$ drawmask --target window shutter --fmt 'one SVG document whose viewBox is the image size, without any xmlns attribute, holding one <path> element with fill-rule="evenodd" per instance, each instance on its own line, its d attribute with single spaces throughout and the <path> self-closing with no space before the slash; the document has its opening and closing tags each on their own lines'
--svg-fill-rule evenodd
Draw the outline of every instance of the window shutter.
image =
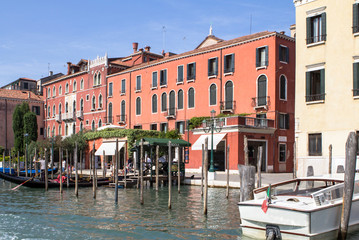
<svg viewBox="0 0 359 240">
<path fill-rule="evenodd" d="M 256 48 L 256 67 L 259 67 L 260 65 L 260 61 L 259 50 L 260 49 Z"/>
<path fill-rule="evenodd" d="M 320 72 L 320 94 L 325 94 L 325 69 L 321 69 Z M 325 98 L 325 96 L 323 96 L 322 99 L 323 101 Z"/>
<path fill-rule="evenodd" d="M 289 63 L 289 47 L 287 47 L 286 50 L 286 62 Z"/>
<path fill-rule="evenodd" d="M 312 41 L 312 33 L 311 35 L 312 30 L 311 19 L 309 16 L 306 20 L 307 34 L 307 44 L 311 43 Z"/>
<path fill-rule="evenodd" d="M 265 49 L 265 66 L 268 66 L 269 62 L 268 55 L 268 46 L 266 46 Z"/>
<path fill-rule="evenodd" d="M 282 46 L 279 46 L 279 52 L 278 50 L 279 56 L 278 54 L 279 58 L 279 61 L 283 61 L 285 59 L 282 59 L 281 50 L 282 50 Z"/>
<path fill-rule="evenodd" d="M 285 114 L 285 129 L 289 129 L 289 114 Z"/>
<path fill-rule="evenodd" d="M 358 17 L 359 9 L 359 4 L 353 4 L 353 33 L 354 33 L 358 32 L 359 22 L 358 24 L 359 20 L 359 15 Z"/>
<path fill-rule="evenodd" d="M 190 79 L 190 71 L 189 64 L 187 64 L 187 80 Z"/>
<path fill-rule="evenodd" d="M 211 76 L 212 74 L 210 71 L 211 65 L 210 67 L 211 62 L 209 58 L 208 61 L 208 76 Z"/>
<path fill-rule="evenodd" d="M 357 90 L 359 87 L 359 82 L 358 84 L 359 78 L 358 73 L 359 75 L 358 66 L 359 68 L 359 63 L 353 63 L 353 90 Z M 353 93 L 357 93 L 359 91 L 353 91 Z M 354 94 L 355 96 L 359 94 Z"/>
<path fill-rule="evenodd" d="M 193 79 L 196 79 L 196 63 L 193 63 L 193 76 L 194 74 Z"/>
<path fill-rule="evenodd" d="M 321 14 L 322 18 L 322 33 L 323 37 L 321 39 L 325 41 L 326 39 L 326 33 L 327 35 L 326 30 L 326 14 L 325 12 Z"/>
<path fill-rule="evenodd" d="M 234 68 L 235 58 L 234 60 L 235 55 L 234 54 L 230 55 L 232 56 L 231 59 L 231 72 L 234 72 Z"/>
<path fill-rule="evenodd" d="M 165 85 L 167 85 L 167 69 L 164 70 L 164 75 Z"/>
<path fill-rule="evenodd" d="M 309 98 L 307 97 L 311 95 L 310 79 L 310 72 L 306 72 L 306 100 L 307 102 Z"/>
<path fill-rule="evenodd" d="M 214 74 L 217 75 L 218 75 L 218 58 L 216 58 L 215 61 L 215 65 Z"/>
</svg>

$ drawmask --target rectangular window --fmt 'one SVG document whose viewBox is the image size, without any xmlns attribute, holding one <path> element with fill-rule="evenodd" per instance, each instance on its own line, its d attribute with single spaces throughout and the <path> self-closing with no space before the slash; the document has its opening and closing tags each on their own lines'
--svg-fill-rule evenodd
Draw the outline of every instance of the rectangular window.
<svg viewBox="0 0 359 240">
<path fill-rule="evenodd" d="M 40 135 L 44 135 L 44 128 L 40 128 Z"/>
<path fill-rule="evenodd" d="M 160 86 L 166 86 L 167 84 L 167 69 L 163 69 L 165 70 L 161 70 L 160 73 Z"/>
<path fill-rule="evenodd" d="M 281 114 L 280 112 L 279 117 L 279 129 L 289 129 L 289 114 Z"/>
<path fill-rule="evenodd" d="M 157 71 L 156 71 L 152 73 L 152 86 L 150 87 L 154 88 L 157 88 L 157 81 L 158 75 Z"/>
<path fill-rule="evenodd" d="M 215 58 L 208 59 L 208 76 L 216 76 L 218 73 L 218 59 L 217 57 Z"/>
<path fill-rule="evenodd" d="M 359 96 L 359 63 L 354 63 L 353 66 L 353 96 Z"/>
<path fill-rule="evenodd" d="M 86 101 L 89 101 L 89 95 L 86 95 Z"/>
<path fill-rule="evenodd" d="M 357 3 L 355 4 L 353 4 L 353 33 L 358 33 L 359 31 L 359 4 Z"/>
<path fill-rule="evenodd" d="M 309 134 L 308 137 L 308 141 L 309 147 L 308 145 L 309 152 L 309 156 L 321 156 L 322 154 L 322 134 L 320 133 L 318 134 Z"/>
<path fill-rule="evenodd" d="M 121 82 L 121 94 L 125 94 L 126 92 L 126 79 L 122 79 Z"/>
<path fill-rule="evenodd" d="M 183 82 L 183 67 L 184 69 L 183 65 L 179 65 L 181 66 L 178 66 L 177 71 L 177 82 L 179 83 Z"/>
<path fill-rule="evenodd" d="M 326 70 L 323 69 L 319 70 L 307 72 L 306 73 L 306 102 L 316 101 L 320 101 L 325 100 L 325 71 Z"/>
<path fill-rule="evenodd" d="M 140 91 L 141 89 L 141 75 L 140 75 L 136 77 L 136 91 Z"/>
<path fill-rule="evenodd" d="M 150 124 L 150 130 L 154 130 L 157 131 L 157 124 Z"/>
<path fill-rule="evenodd" d="M 33 111 L 36 115 L 40 115 L 40 107 L 38 106 L 32 106 L 32 113 Z"/>
<path fill-rule="evenodd" d="M 196 63 L 190 63 L 188 64 L 187 65 L 187 81 L 190 80 L 195 80 L 196 76 Z"/>
<path fill-rule="evenodd" d="M 168 126 L 168 124 L 166 123 L 161 123 L 160 126 L 160 131 L 165 132 L 167 132 Z"/>
<path fill-rule="evenodd" d="M 225 55 L 224 58 L 224 73 L 233 73 L 234 71 L 234 59 L 235 55 L 233 54 L 229 54 L 231 55 Z"/>
<path fill-rule="evenodd" d="M 113 84 L 111 81 L 109 84 L 109 97 L 112 97 L 113 95 Z"/>
<path fill-rule="evenodd" d="M 256 49 L 256 67 L 264 67 L 268 66 L 268 46 L 263 47 L 257 48 Z"/>
<path fill-rule="evenodd" d="M 28 83 L 26 82 L 24 82 L 24 89 L 28 89 L 29 87 L 28 88 Z"/>
<path fill-rule="evenodd" d="M 279 162 L 285 162 L 286 160 L 286 144 L 279 144 Z"/>
<path fill-rule="evenodd" d="M 307 44 L 309 44 L 324 41 L 326 40 L 326 13 L 322 13 L 322 14 L 311 17 L 308 17 L 306 21 L 307 33 Z"/>
<path fill-rule="evenodd" d="M 142 125 L 136 125 L 135 124 L 134 129 L 142 129 Z"/>
<path fill-rule="evenodd" d="M 285 46 L 280 45 L 279 48 L 279 60 L 282 62 L 288 63 L 289 61 L 289 48 Z"/>
<path fill-rule="evenodd" d="M 176 131 L 177 129 L 180 134 L 184 134 L 184 130 L 185 122 L 183 121 L 180 121 L 176 122 Z"/>
</svg>

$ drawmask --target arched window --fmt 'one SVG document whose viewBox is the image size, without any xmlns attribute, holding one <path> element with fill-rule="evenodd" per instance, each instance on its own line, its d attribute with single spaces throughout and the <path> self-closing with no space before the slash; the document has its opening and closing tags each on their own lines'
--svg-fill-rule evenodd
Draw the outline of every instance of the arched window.
<svg viewBox="0 0 359 240">
<path fill-rule="evenodd" d="M 225 99 L 224 110 L 232 110 L 233 108 L 233 82 L 231 81 L 227 81 L 225 85 Z"/>
<path fill-rule="evenodd" d="M 80 131 L 84 130 L 83 129 L 83 122 L 80 122 Z"/>
<path fill-rule="evenodd" d="M 113 123 L 112 114 L 112 103 L 110 102 L 108 106 L 108 123 Z"/>
<path fill-rule="evenodd" d="M 287 100 L 287 80 L 285 76 L 283 75 L 281 75 L 280 80 L 280 99 L 283 100 Z"/>
<path fill-rule="evenodd" d="M 74 80 L 73 85 L 73 91 L 77 91 L 77 84 L 76 80 Z"/>
<path fill-rule="evenodd" d="M 53 95 L 55 98 L 56 94 L 56 89 L 54 85 L 53 90 Z"/>
<path fill-rule="evenodd" d="M 51 96 L 51 90 L 52 89 L 48 88 L 48 96 L 46 97 L 50 98 Z"/>
<path fill-rule="evenodd" d="M 65 127 L 65 136 L 68 136 L 68 124 L 66 124 Z"/>
<path fill-rule="evenodd" d="M 62 86 L 59 86 L 59 95 L 62 95 Z"/>
<path fill-rule="evenodd" d="M 163 112 L 167 110 L 167 94 L 165 93 L 164 92 L 161 96 L 161 111 Z"/>
<path fill-rule="evenodd" d="M 76 100 L 74 100 L 73 103 L 73 112 L 76 113 Z"/>
<path fill-rule="evenodd" d="M 152 113 L 157 113 L 157 96 L 155 93 L 152 97 Z"/>
<path fill-rule="evenodd" d="M 65 93 L 68 93 L 69 91 L 69 85 L 70 84 L 66 83 L 65 88 Z"/>
<path fill-rule="evenodd" d="M 168 114 L 172 116 L 175 115 L 175 109 L 176 111 L 175 106 L 176 106 L 175 103 L 176 96 L 175 95 L 175 91 L 172 90 L 169 94 L 169 110 Z"/>
<path fill-rule="evenodd" d="M 122 100 L 121 105 L 121 115 L 120 120 L 121 122 L 125 122 L 126 111 L 126 107 L 125 100 Z"/>
<path fill-rule="evenodd" d="M 62 135 L 62 127 L 63 126 L 59 125 L 58 130 L 58 135 L 62 136 L 60 135 Z"/>
<path fill-rule="evenodd" d="M 195 104 L 195 93 L 194 88 L 191 87 L 188 91 L 188 108 L 194 108 Z"/>
<path fill-rule="evenodd" d="M 53 108 L 53 116 L 55 116 L 56 112 L 56 107 L 54 103 Z"/>
<path fill-rule="evenodd" d="M 99 108 L 103 109 L 102 108 L 102 94 L 100 94 L 99 97 Z"/>
<path fill-rule="evenodd" d="M 83 111 L 84 107 L 84 101 L 81 97 L 80 104 L 80 110 Z"/>
<path fill-rule="evenodd" d="M 177 101 L 177 108 L 179 109 L 183 109 L 183 91 L 181 88 L 178 92 Z"/>
<path fill-rule="evenodd" d="M 257 106 L 262 106 L 267 104 L 267 79 L 265 75 L 262 75 L 258 78 L 257 93 L 258 102 L 257 100 Z"/>
<path fill-rule="evenodd" d="M 136 99 L 136 115 L 141 115 L 141 99 L 142 98 L 138 97 Z"/>
<path fill-rule="evenodd" d="M 93 86 L 96 86 L 97 84 L 97 73 L 95 73 L 93 79 Z"/>
<path fill-rule="evenodd" d="M 96 108 L 96 98 L 94 95 L 92 98 L 92 110 L 95 110 Z"/>
<path fill-rule="evenodd" d="M 100 119 L 98 123 L 98 126 L 99 128 L 102 127 L 102 120 Z"/>
<path fill-rule="evenodd" d="M 72 134 L 75 134 L 76 132 L 76 123 L 73 123 L 72 128 Z"/>
<path fill-rule="evenodd" d="M 48 117 L 52 116 L 49 114 L 51 114 L 50 111 L 50 106 L 48 106 Z"/>
<path fill-rule="evenodd" d="M 65 113 L 68 113 L 68 109 L 69 111 L 68 106 L 68 102 L 66 102 L 65 105 Z"/>
<path fill-rule="evenodd" d="M 56 135 L 56 131 L 55 126 L 53 126 L 52 131 L 52 136 L 55 136 Z"/>
<path fill-rule="evenodd" d="M 97 85 L 100 85 L 101 83 L 101 73 L 99 72 L 97 76 Z"/>
<path fill-rule="evenodd" d="M 94 132 L 95 128 L 95 121 L 93 119 L 91 128 Z"/>
<path fill-rule="evenodd" d="M 59 116 L 62 112 L 62 105 L 63 104 L 59 103 Z"/>
<path fill-rule="evenodd" d="M 80 89 L 82 90 L 84 87 L 84 81 L 85 80 L 81 79 L 80 84 Z"/>
<path fill-rule="evenodd" d="M 217 103 L 217 89 L 215 84 L 212 84 L 210 87 L 210 103 L 211 107 L 212 105 L 216 105 Z"/>
</svg>

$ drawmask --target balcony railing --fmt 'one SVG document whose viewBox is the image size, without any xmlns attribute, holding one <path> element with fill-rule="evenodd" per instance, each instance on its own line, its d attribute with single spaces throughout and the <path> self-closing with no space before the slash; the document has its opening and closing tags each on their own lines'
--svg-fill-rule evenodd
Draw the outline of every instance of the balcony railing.
<svg viewBox="0 0 359 240">
<path fill-rule="evenodd" d="M 76 112 L 76 117 L 80 119 L 83 119 L 84 115 L 83 114 L 83 110 L 80 110 Z"/>
<path fill-rule="evenodd" d="M 62 113 L 61 116 L 63 121 L 72 121 L 76 119 L 76 113 L 74 112 L 69 112 L 65 113 Z"/>
<path fill-rule="evenodd" d="M 104 117 L 104 123 L 107 124 L 113 124 L 114 120 L 114 117 L 112 116 L 108 116 Z"/>
<path fill-rule="evenodd" d="M 55 119 L 57 122 L 61 122 L 62 121 L 61 114 L 56 114 Z"/>
<path fill-rule="evenodd" d="M 259 108 L 263 108 L 268 109 L 268 108 L 270 105 L 270 98 L 269 96 L 266 96 L 262 97 L 258 97 L 252 98 L 252 105 L 255 109 Z"/>
<path fill-rule="evenodd" d="M 306 102 L 319 101 L 324 101 L 325 99 L 325 94 L 314 94 L 310 95 L 307 95 L 306 98 Z"/>
<path fill-rule="evenodd" d="M 167 108 L 167 109 L 165 113 L 165 117 L 168 118 L 176 118 L 176 114 L 177 110 L 176 108 Z"/>
<path fill-rule="evenodd" d="M 220 106 L 221 112 L 229 112 L 233 113 L 236 107 L 236 101 L 232 101 L 234 100 L 230 101 L 222 101 L 220 102 Z"/>
<path fill-rule="evenodd" d="M 326 41 L 326 36 L 325 34 L 323 35 L 312 36 L 306 39 L 308 45 L 309 44 L 323 41 Z"/>
<path fill-rule="evenodd" d="M 263 128 L 273 128 L 274 126 L 274 120 L 270 119 L 260 118 L 242 117 L 239 117 L 239 125 L 246 126 L 246 127 Z"/>
<path fill-rule="evenodd" d="M 116 115 L 116 122 L 119 124 L 125 124 L 126 122 L 126 115 Z"/>
</svg>

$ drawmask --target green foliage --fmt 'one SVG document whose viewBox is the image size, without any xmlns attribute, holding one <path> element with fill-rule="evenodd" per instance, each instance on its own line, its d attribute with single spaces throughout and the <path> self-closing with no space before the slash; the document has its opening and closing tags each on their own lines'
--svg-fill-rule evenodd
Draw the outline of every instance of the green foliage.
<svg viewBox="0 0 359 240">
<path fill-rule="evenodd" d="M 190 119 L 189 122 L 189 130 L 191 130 L 196 128 L 200 126 L 201 126 L 201 125 L 204 119 L 205 120 L 211 118 L 209 117 L 194 117 Z"/>
<path fill-rule="evenodd" d="M 240 116 L 244 116 L 242 117 L 246 116 L 251 115 L 251 113 L 247 113 L 233 114 L 228 114 L 222 113 L 216 116 L 216 117 L 220 118 L 227 117 Z"/>
<path fill-rule="evenodd" d="M 28 103 L 21 103 L 23 104 L 18 104 L 15 108 L 13 115 L 13 119 L 12 123 L 15 140 L 15 147 L 16 151 L 20 151 L 20 153 L 24 153 L 24 117 L 26 113 L 30 111 L 30 109 Z"/>
<path fill-rule="evenodd" d="M 13 154 L 11 160 L 13 163 L 17 163 L 18 161 L 17 154 L 14 158 Z M 10 156 L 5 156 L 5 162 L 9 162 L 10 160 Z M 20 156 L 19 159 L 20 157 L 20 162 L 23 162 L 24 160 L 24 156 Z M 0 159 L 1 163 L 3 160 L 3 156 L 1 156 Z"/>
<path fill-rule="evenodd" d="M 35 113 L 31 112 L 27 112 L 24 116 L 23 120 L 24 122 L 24 133 L 27 133 L 28 135 L 29 136 L 25 138 L 25 142 L 28 143 L 32 141 L 36 141 L 38 137 L 38 133 L 37 118 Z"/>
<path fill-rule="evenodd" d="M 5 149 L 3 146 L 0 146 L 0 155 L 2 156 L 3 153 Z"/>
</svg>

